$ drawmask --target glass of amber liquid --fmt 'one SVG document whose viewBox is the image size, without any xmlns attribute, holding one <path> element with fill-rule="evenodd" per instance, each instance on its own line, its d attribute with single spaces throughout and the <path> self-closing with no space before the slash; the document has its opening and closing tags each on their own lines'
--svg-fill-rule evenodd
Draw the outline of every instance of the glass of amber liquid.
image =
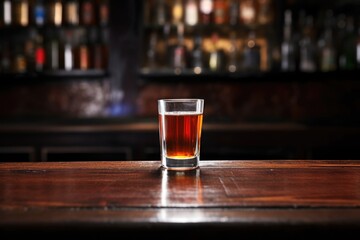
<svg viewBox="0 0 360 240">
<path fill-rule="evenodd" d="M 170 170 L 180 170 L 178 171 L 195 169 L 199 167 L 200 155 L 200 149 L 202 126 L 203 119 L 204 99 L 158 99 L 159 134 L 161 157 L 161 164 L 163 168 Z"/>
</svg>

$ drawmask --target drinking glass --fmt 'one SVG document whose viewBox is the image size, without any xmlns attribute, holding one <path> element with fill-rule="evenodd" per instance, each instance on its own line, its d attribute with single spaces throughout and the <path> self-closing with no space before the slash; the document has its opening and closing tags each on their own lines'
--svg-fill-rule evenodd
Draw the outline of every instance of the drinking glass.
<svg viewBox="0 0 360 240">
<path fill-rule="evenodd" d="M 161 164 L 165 169 L 174 170 L 191 170 L 199 167 L 201 135 L 203 119 L 204 99 L 158 99 L 159 134 L 161 157 Z"/>
</svg>

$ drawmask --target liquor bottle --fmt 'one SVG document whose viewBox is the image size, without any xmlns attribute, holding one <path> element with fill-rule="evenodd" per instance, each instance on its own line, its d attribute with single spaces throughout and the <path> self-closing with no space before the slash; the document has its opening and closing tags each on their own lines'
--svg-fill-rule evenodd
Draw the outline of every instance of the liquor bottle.
<svg viewBox="0 0 360 240">
<path fill-rule="evenodd" d="M 204 58 L 203 54 L 202 41 L 202 37 L 201 35 L 197 35 L 194 40 L 194 46 L 191 53 L 192 59 L 191 63 L 192 67 L 193 70 L 195 74 L 200 74 L 203 70 L 204 66 L 203 65 L 203 58 Z"/>
<path fill-rule="evenodd" d="M 27 63 L 25 53 L 24 54 L 23 42 L 22 42 L 18 39 L 17 39 L 14 44 L 14 51 L 12 71 L 14 73 L 26 73 L 27 71 Z"/>
<path fill-rule="evenodd" d="M 35 24 L 38 26 L 43 26 L 45 23 L 45 16 L 46 12 L 45 5 L 43 0 L 36 0 L 33 8 L 34 14 L 33 12 L 34 20 Z"/>
<path fill-rule="evenodd" d="M 243 51 L 242 62 L 242 66 L 243 70 L 248 71 L 253 71 L 255 72 L 260 70 L 261 57 L 260 52 L 260 47 L 257 43 L 256 39 L 256 35 L 254 31 L 252 29 L 249 33 L 244 46 Z"/>
<path fill-rule="evenodd" d="M 304 29 L 303 32 L 302 36 L 299 43 L 300 44 L 299 59 L 299 67 L 300 71 L 308 72 L 312 72 L 317 70 L 316 59 L 316 46 L 314 40 L 314 35 L 313 18 L 310 14 L 309 16 L 306 16 Z"/>
<path fill-rule="evenodd" d="M 81 16 L 81 23 L 84 25 L 91 25 L 95 24 L 96 20 L 95 15 L 95 4 L 93 0 L 83 0 L 81 4 L 81 12 L 80 10 Z"/>
<path fill-rule="evenodd" d="M 288 9 L 284 11 L 284 20 L 283 35 L 283 39 L 281 45 L 281 70 L 284 71 L 294 71 L 296 70 L 296 66 L 295 45 L 292 33 L 292 11 Z"/>
<path fill-rule="evenodd" d="M 256 15 L 256 9 L 255 0 L 244 0 L 240 1 L 239 9 L 240 23 L 247 25 L 255 24 L 257 16 Z"/>
<path fill-rule="evenodd" d="M 146 66 L 150 69 L 152 70 L 156 68 L 157 66 L 158 59 L 157 54 L 157 47 L 158 37 L 155 31 L 153 31 L 150 35 L 149 41 L 149 45 L 146 53 L 146 57 L 147 61 Z"/>
<path fill-rule="evenodd" d="M 29 4 L 28 0 L 18 0 L 14 2 L 15 4 L 15 22 L 17 25 L 24 26 L 28 26 L 29 24 Z"/>
<path fill-rule="evenodd" d="M 225 56 L 223 51 L 219 46 L 219 36 L 217 33 L 213 33 L 211 37 L 212 45 L 212 50 L 210 51 L 209 64 L 209 69 L 214 72 L 223 70 L 224 62 L 224 58 Z"/>
<path fill-rule="evenodd" d="M 73 31 L 69 30 L 64 30 L 62 33 L 62 44 L 60 54 L 61 64 L 61 68 L 67 71 L 75 70 L 74 69 L 74 35 Z"/>
<path fill-rule="evenodd" d="M 198 22 L 198 6 L 195 0 L 187 0 L 185 7 L 185 24 L 192 26 L 196 25 Z"/>
<path fill-rule="evenodd" d="M 217 24 L 224 24 L 228 22 L 228 8 L 227 1 L 223 0 L 214 0 L 214 23 Z"/>
<path fill-rule="evenodd" d="M 354 29 L 355 29 L 354 24 L 354 20 L 353 16 L 347 16 L 346 20 L 346 24 L 344 37 L 341 42 L 339 48 L 338 46 L 339 51 L 338 62 L 339 69 L 344 70 L 352 70 L 356 68 L 356 35 Z"/>
<path fill-rule="evenodd" d="M 271 24 L 273 21 L 274 15 L 273 17 L 273 12 L 274 12 L 272 8 L 272 0 L 258 0 L 258 8 L 257 21 L 258 23 L 263 25 L 267 24 Z"/>
<path fill-rule="evenodd" d="M 1 45 L 2 45 L 1 54 L 0 63 L 1 67 L 0 67 L 3 73 L 7 73 L 11 72 L 11 52 L 10 43 L 7 41 L 3 41 Z M 2 40 L 1 38 L 0 42 Z"/>
<path fill-rule="evenodd" d="M 229 41 L 230 39 L 230 44 L 228 56 L 228 61 L 227 70 L 230 72 L 236 72 L 238 69 L 238 53 L 237 40 L 235 32 L 233 32 L 230 34 Z"/>
<path fill-rule="evenodd" d="M 156 0 L 156 3 L 154 8 L 155 12 L 154 24 L 159 25 L 164 25 L 168 20 L 168 7 L 165 1 L 166 0 Z"/>
<path fill-rule="evenodd" d="M 239 0 L 230 0 L 229 7 L 229 21 L 230 25 L 234 26 L 238 24 L 239 16 Z"/>
<path fill-rule="evenodd" d="M 175 1 L 172 7 L 172 23 L 175 24 L 179 24 L 183 22 L 183 18 L 184 12 L 182 0 L 175 0 Z"/>
<path fill-rule="evenodd" d="M 332 9 L 325 9 L 327 11 L 318 13 L 316 31 L 319 33 L 317 37 L 318 44 L 317 49 L 318 60 L 317 68 L 320 71 L 333 71 L 337 69 L 337 55 L 339 52 L 336 46 L 337 43 L 335 37 L 333 36 L 335 24 L 335 20 L 334 13 Z M 339 36 L 341 35 L 336 35 Z"/>
<path fill-rule="evenodd" d="M 91 67 L 93 69 L 101 70 L 105 70 L 107 68 L 108 56 L 106 35 L 108 30 L 99 28 L 97 29 L 92 29 L 90 35 L 91 33 L 90 40 L 91 47 L 90 51 Z"/>
<path fill-rule="evenodd" d="M 49 5 L 49 23 L 52 25 L 58 26 L 62 25 L 63 21 L 63 5 L 61 0 L 52 0 Z"/>
<path fill-rule="evenodd" d="M 76 32 L 77 36 L 76 38 L 78 41 L 77 40 L 78 43 L 75 52 L 75 68 L 82 70 L 88 70 L 90 67 L 90 57 L 89 48 L 87 40 L 86 32 L 84 31 L 78 31 Z"/>
<path fill-rule="evenodd" d="M 333 40 L 333 35 L 332 30 L 329 26 L 326 30 L 325 28 L 324 34 L 319 40 L 318 49 L 319 47 L 319 65 L 320 71 L 332 71 L 336 70 L 336 51 L 335 46 Z"/>
<path fill-rule="evenodd" d="M 177 27 L 177 42 L 174 48 L 173 53 L 173 58 L 172 56 L 173 62 L 173 67 L 175 71 L 176 74 L 180 74 L 186 67 L 187 62 L 186 59 L 187 53 L 187 49 L 185 45 L 184 38 L 184 25 L 182 24 L 178 24 Z"/>
<path fill-rule="evenodd" d="M 99 25 L 103 26 L 107 26 L 109 21 L 109 1 L 107 0 L 99 0 L 98 6 L 99 10 Z"/>
<path fill-rule="evenodd" d="M 105 28 L 100 28 L 99 31 L 100 31 L 100 35 L 99 44 L 101 47 L 101 54 L 98 56 L 101 56 L 101 63 L 102 64 L 98 65 L 100 69 L 106 70 L 108 69 L 109 59 L 109 29 Z M 96 66 L 93 68 L 97 68 Z"/>
<path fill-rule="evenodd" d="M 341 13 L 336 16 L 335 32 L 336 30 L 336 46 L 338 49 L 342 48 L 346 33 L 346 14 L 342 13 Z M 339 52 L 338 59 L 338 66 L 339 70 L 341 68 L 340 66 L 339 59 L 340 61 L 341 52 Z"/>
<path fill-rule="evenodd" d="M 2 10 L 3 10 L 2 14 L 3 18 L 3 24 L 7 26 L 12 24 L 13 21 L 12 16 L 12 1 L 8 0 L 4 0 L 2 4 L 3 5 Z"/>
<path fill-rule="evenodd" d="M 57 31 L 53 31 L 49 33 L 49 39 L 47 39 L 46 44 L 46 69 L 54 71 L 54 70 L 58 70 L 60 67 L 59 61 L 60 55 L 59 50 L 60 52 L 60 44 L 58 39 L 58 35 Z"/>
<path fill-rule="evenodd" d="M 36 37 L 38 34 L 37 30 L 33 29 L 31 29 L 26 39 L 24 39 L 24 51 L 26 59 L 27 65 L 27 71 L 30 72 L 34 72 L 35 70 L 35 59 L 36 55 L 35 53 L 36 41 Z"/>
<path fill-rule="evenodd" d="M 162 35 L 161 33 L 163 40 L 163 44 L 160 44 L 159 53 L 159 65 L 162 66 L 169 67 L 169 63 L 173 62 L 172 61 L 172 51 L 173 53 L 172 47 L 170 43 L 171 27 L 171 23 L 165 23 L 163 26 L 162 31 Z"/>
<path fill-rule="evenodd" d="M 44 70 L 45 62 L 45 48 L 43 42 L 43 37 L 41 34 L 37 34 L 35 38 L 35 71 L 40 72 L 41 72 Z"/>
<path fill-rule="evenodd" d="M 71 25 L 75 26 L 79 24 L 79 1 L 77 0 L 69 0 L 64 3 L 64 7 L 65 17 L 64 21 L 67 25 Z"/>
<path fill-rule="evenodd" d="M 213 0 L 200 0 L 199 11 L 200 9 L 201 19 L 201 23 L 204 24 L 208 24 L 212 22 L 212 16 L 214 9 L 214 4 Z"/>
</svg>

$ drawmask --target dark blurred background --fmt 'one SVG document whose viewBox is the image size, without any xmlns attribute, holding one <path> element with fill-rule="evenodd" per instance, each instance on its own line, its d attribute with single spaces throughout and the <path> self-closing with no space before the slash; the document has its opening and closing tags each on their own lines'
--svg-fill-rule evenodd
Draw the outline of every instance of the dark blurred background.
<svg viewBox="0 0 360 240">
<path fill-rule="evenodd" d="M 291 0 L 85 0 L 0 0 L 0 161 L 121 160 L 159 160 L 157 120 L 157 98 L 205 98 L 205 103 L 202 159 L 359 159 L 360 87 L 360 2 L 356 0 L 309 1 Z"/>
</svg>

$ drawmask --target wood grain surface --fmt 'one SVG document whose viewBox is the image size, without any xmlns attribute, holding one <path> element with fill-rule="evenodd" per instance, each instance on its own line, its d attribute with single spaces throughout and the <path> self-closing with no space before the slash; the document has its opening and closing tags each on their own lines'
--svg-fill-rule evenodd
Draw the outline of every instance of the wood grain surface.
<svg viewBox="0 0 360 240">
<path fill-rule="evenodd" d="M 166 171 L 160 168 L 160 162 L 153 161 L 93 162 L 45 162 L 23 163 L 0 163 L 0 229 L 15 234 L 15 228 L 35 232 L 40 229 L 57 230 L 63 233 L 77 229 L 76 233 L 91 233 L 87 238 L 95 236 L 94 231 L 102 234 L 117 231 L 128 231 L 145 234 L 180 232 L 179 227 L 197 232 L 199 236 L 216 236 L 226 230 L 228 234 L 243 232 L 249 235 L 276 233 L 289 234 L 299 236 L 303 233 L 319 234 L 356 233 L 360 227 L 360 162 L 345 160 L 328 161 L 294 160 L 279 160 L 227 161 L 201 161 L 200 168 L 193 171 L 179 172 Z"/>
</svg>

